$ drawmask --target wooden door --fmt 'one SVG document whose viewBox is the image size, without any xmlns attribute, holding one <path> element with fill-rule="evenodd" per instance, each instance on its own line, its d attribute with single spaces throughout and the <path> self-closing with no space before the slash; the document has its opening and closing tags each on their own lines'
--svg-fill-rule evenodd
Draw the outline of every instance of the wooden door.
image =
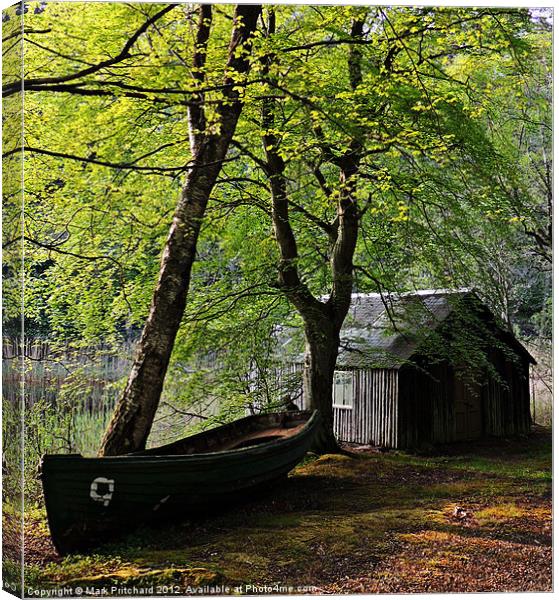
<svg viewBox="0 0 559 600">
<path fill-rule="evenodd" d="M 482 434 L 481 390 L 479 384 L 474 382 L 470 379 L 462 379 L 455 377 L 454 395 L 455 399 L 455 428 L 456 440 L 468 440 L 480 438 Z"/>
</svg>

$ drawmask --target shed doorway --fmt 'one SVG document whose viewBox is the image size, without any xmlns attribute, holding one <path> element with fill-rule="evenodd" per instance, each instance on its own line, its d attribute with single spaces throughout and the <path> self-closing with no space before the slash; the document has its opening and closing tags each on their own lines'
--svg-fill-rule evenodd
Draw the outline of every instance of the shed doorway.
<svg viewBox="0 0 559 600">
<path fill-rule="evenodd" d="M 455 400 L 455 436 L 456 441 L 479 439 L 482 435 L 481 393 L 480 385 L 470 379 L 465 379 L 455 378 L 454 394 Z"/>
</svg>

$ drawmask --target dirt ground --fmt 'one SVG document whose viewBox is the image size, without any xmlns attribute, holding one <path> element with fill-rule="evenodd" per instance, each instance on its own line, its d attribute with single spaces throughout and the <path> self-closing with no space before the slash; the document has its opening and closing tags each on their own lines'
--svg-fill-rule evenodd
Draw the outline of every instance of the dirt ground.
<svg viewBox="0 0 559 600">
<path fill-rule="evenodd" d="M 60 559 L 51 545 L 42 509 L 28 511 L 25 530 L 27 564 L 26 585 L 38 589 L 77 585 L 98 588 L 117 585 L 156 585 L 163 589 L 170 585 L 176 594 L 195 593 L 204 586 L 230 586 L 230 593 L 341 593 L 547 591 L 552 590 L 551 467 L 551 431 L 540 427 L 526 438 L 449 446 L 427 456 L 352 447 L 354 457 L 338 454 L 309 459 L 292 472 L 289 478 L 263 498 L 226 510 L 210 518 L 186 521 L 175 526 L 140 529 L 117 543 L 108 544 L 87 555 L 75 555 Z M 5 517 L 5 556 L 17 558 L 17 520 L 8 513 Z"/>
</svg>

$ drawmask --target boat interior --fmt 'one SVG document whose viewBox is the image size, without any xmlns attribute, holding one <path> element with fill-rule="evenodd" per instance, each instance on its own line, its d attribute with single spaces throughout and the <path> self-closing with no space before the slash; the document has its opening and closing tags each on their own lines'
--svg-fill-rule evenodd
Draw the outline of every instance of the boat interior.
<svg viewBox="0 0 559 600">
<path fill-rule="evenodd" d="M 247 417 L 226 425 L 221 426 L 177 441 L 169 444 L 134 453 L 134 455 L 182 455 L 233 450 L 251 447 L 291 437 L 295 435 L 303 429 L 310 418 L 312 413 L 308 411 L 290 411 L 292 412 L 261 414 Z"/>
</svg>

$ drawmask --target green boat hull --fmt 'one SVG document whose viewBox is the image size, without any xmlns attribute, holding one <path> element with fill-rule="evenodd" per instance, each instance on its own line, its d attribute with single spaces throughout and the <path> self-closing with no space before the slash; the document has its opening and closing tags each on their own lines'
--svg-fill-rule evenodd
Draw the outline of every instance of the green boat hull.
<svg viewBox="0 0 559 600">
<path fill-rule="evenodd" d="M 54 545 L 60 554 L 94 547 L 138 526 L 157 519 L 186 518 L 253 496 L 252 491 L 284 476 L 299 463 L 311 446 L 318 417 L 316 413 L 299 411 L 249 417 L 166 446 L 138 453 L 114 457 L 86 458 L 79 455 L 44 455 L 40 470 L 50 531 Z M 277 432 L 279 427 L 292 430 L 294 434 L 284 433 L 285 437 L 263 435 L 250 440 L 251 430 Z M 200 452 L 200 448 L 232 446 L 237 439 L 237 448 Z"/>
</svg>

